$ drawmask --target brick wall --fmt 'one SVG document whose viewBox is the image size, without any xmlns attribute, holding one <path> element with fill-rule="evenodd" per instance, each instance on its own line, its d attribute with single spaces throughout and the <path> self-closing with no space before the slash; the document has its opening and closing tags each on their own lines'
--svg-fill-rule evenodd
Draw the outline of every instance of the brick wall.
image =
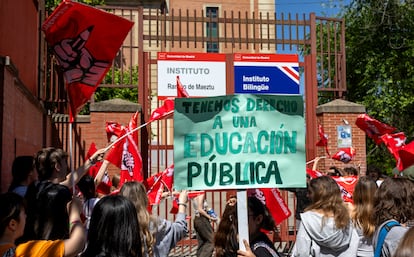
<svg viewBox="0 0 414 257">
<path fill-rule="evenodd" d="M 38 21 L 39 21 L 37 6 L 37 1 L 17 0 L 1 0 L 0 9 L 0 22 L 1 26 L 0 33 L 0 56 L 9 56 L 19 70 L 19 77 L 23 82 L 25 86 L 33 95 L 37 95 L 38 55 L 38 43 L 40 34 Z"/>
<path fill-rule="evenodd" d="M 89 149 L 91 142 L 95 143 L 97 148 L 103 148 L 108 145 L 106 132 L 105 127 L 107 121 L 114 121 L 119 123 L 124 126 L 127 126 L 132 116 L 136 111 L 140 111 L 140 105 L 127 101 L 119 99 L 111 99 L 111 100 L 94 103 L 91 104 L 90 111 L 91 109 L 89 122 L 78 123 L 79 128 L 82 134 L 82 139 L 85 143 L 85 152 Z M 115 172 L 119 172 L 119 169 L 110 164 L 109 171 L 110 175 L 114 174 Z"/>
<path fill-rule="evenodd" d="M 318 164 L 318 169 L 322 171 L 329 169 L 331 166 L 335 166 L 341 169 L 348 166 L 353 166 L 360 170 L 360 174 L 365 174 L 366 170 L 366 134 L 354 124 L 358 115 L 365 112 L 365 107 L 361 105 L 338 99 L 324 105 L 317 106 L 317 116 L 318 124 L 321 124 L 324 129 L 324 133 L 328 135 L 328 148 L 331 156 L 338 152 L 338 134 L 337 127 L 345 124 L 344 119 L 348 122 L 351 127 L 352 141 L 352 146 L 356 149 L 356 154 L 353 160 L 346 164 L 342 162 L 328 158 L 321 159 Z M 324 147 L 317 147 L 317 156 L 326 156 L 325 149 Z"/>
<path fill-rule="evenodd" d="M 4 79 L 0 82 L 3 86 L 1 94 L 3 103 L 1 112 L 3 116 L 2 127 L 0 128 L 2 132 L 1 159 L 1 175 L 0 192 L 6 192 L 12 179 L 11 174 L 11 169 L 12 163 L 15 157 L 21 155 L 32 155 L 40 149 L 46 144 L 50 143 L 50 121 L 44 113 L 44 110 L 19 79 L 17 72 L 10 67 L 0 65 L 4 74 Z"/>
</svg>

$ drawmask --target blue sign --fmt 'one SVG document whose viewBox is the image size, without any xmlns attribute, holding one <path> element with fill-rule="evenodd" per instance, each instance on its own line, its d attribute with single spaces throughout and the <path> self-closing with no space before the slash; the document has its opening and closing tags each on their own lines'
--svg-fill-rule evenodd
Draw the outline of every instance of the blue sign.
<svg viewBox="0 0 414 257">
<path fill-rule="evenodd" d="M 300 94 L 299 77 L 299 68 L 297 55 L 258 54 L 235 54 L 234 61 L 234 71 L 235 93 L 248 94 Z"/>
</svg>

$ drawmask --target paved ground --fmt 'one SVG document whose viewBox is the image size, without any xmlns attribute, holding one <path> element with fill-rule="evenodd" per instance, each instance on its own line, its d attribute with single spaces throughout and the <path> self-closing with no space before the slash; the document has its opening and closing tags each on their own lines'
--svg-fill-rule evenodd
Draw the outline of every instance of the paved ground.
<svg viewBox="0 0 414 257">
<path fill-rule="evenodd" d="M 197 245 L 197 241 L 195 240 L 184 240 L 179 243 L 179 245 L 170 251 L 169 257 L 196 257 Z M 279 246 L 277 242 L 275 245 L 278 249 L 279 252 L 282 257 L 286 257 L 290 256 L 290 252 L 288 251 L 291 249 L 284 249 L 286 248 L 282 245 Z"/>
<path fill-rule="evenodd" d="M 180 241 L 176 247 L 170 251 L 169 257 L 196 257 L 197 245 L 197 240 L 195 239 L 186 239 L 181 241 Z"/>
</svg>

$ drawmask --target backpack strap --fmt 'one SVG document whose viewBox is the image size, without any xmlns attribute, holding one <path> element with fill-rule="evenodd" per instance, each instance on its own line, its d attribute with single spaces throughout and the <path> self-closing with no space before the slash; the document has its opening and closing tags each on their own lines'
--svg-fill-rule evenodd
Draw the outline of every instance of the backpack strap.
<svg viewBox="0 0 414 257">
<path fill-rule="evenodd" d="M 400 226 L 400 225 L 397 221 L 391 220 L 393 221 L 389 221 L 380 228 L 379 236 L 378 237 L 377 244 L 375 250 L 374 257 L 380 257 L 382 249 L 385 239 L 386 236 L 393 226 Z"/>
<path fill-rule="evenodd" d="M 265 243 L 265 242 L 260 241 L 256 243 L 255 243 L 252 248 L 254 250 L 256 250 L 261 247 L 267 249 L 267 252 L 268 250 L 270 254 L 274 257 L 280 257 L 279 253 L 277 252 Z"/>
</svg>

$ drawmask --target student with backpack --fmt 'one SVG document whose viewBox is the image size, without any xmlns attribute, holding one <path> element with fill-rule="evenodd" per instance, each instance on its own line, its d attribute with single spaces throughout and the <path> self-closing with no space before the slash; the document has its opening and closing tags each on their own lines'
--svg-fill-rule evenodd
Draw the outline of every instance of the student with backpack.
<svg viewBox="0 0 414 257">
<path fill-rule="evenodd" d="M 413 219 L 414 215 L 414 210 L 412 207 L 414 203 L 414 191 L 411 183 L 408 179 L 400 177 L 395 178 L 386 178 L 376 192 L 374 202 L 375 207 L 374 212 L 376 227 L 373 238 L 374 257 L 392 257 L 400 241 L 408 230 L 404 225 L 407 221 Z"/>
<path fill-rule="evenodd" d="M 311 203 L 301 215 L 302 221 L 298 231 L 292 255 L 294 257 L 330 257 L 334 256 L 339 257 L 346 257 L 357 256 L 357 250 L 359 242 L 359 237 L 353 225 L 347 208 L 342 199 L 340 188 L 331 176 L 322 176 L 312 179 L 309 183 L 309 196 Z"/>
</svg>

